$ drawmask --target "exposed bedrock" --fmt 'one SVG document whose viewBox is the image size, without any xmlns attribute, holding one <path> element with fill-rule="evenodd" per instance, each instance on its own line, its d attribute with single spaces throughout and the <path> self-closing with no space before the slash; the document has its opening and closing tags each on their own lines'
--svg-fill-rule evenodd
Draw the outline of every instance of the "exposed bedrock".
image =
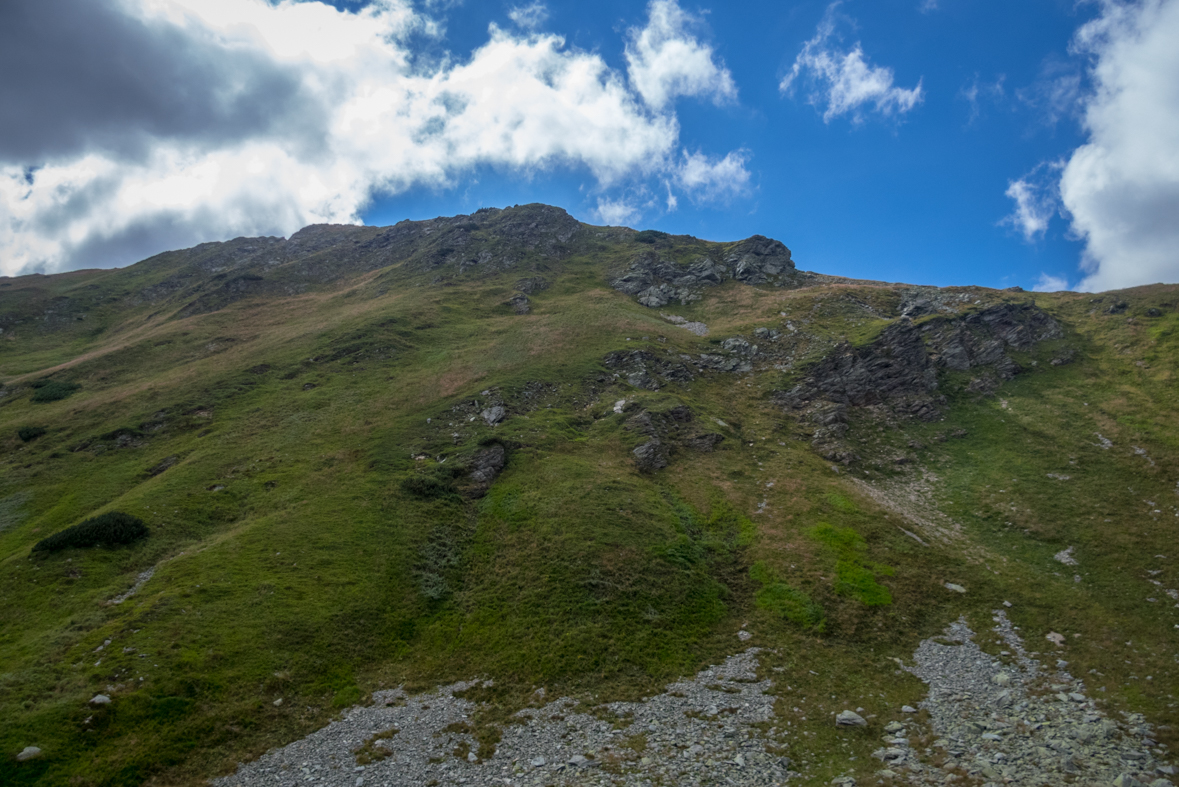
<svg viewBox="0 0 1179 787">
<path fill-rule="evenodd" d="M 636 256 L 625 271 L 610 282 L 615 289 L 636 297 L 639 302 L 651 308 L 659 308 L 675 301 L 686 304 L 699 299 L 704 288 L 720 285 L 729 280 L 736 280 L 748 284 L 773 284 L 777 286 L 798 286 L 810 275 L 796 271 L 789 249 L 779 241 L 756 235 L 729 247 L 715 257 L 702 254 L 684 265 L 651 251 Z"/>
</svg>

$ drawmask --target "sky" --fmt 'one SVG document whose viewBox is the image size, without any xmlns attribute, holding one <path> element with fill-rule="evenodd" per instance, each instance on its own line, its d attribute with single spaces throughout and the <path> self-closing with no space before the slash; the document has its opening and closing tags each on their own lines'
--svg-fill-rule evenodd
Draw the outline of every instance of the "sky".
<svg viewBox="0 0 1179 787">
<path fill-rule="evenodd" d="M 655 229 L 723 242 L 761 233 L 786 242 L 800 268 L 838 275 L 922 284 L 1104 291 L 1179 278 L 1179 0 L 810 0 L 767 2 L 475 2 L 471 0 L 53 0 L 6 0 L 0 4 L 0 276 L 126 266 L 158 252 L 241 236 L 282 235 L 316 222 L 382 224 L 534 202 L 559 205 L 583 222 Z"/>
</svg>

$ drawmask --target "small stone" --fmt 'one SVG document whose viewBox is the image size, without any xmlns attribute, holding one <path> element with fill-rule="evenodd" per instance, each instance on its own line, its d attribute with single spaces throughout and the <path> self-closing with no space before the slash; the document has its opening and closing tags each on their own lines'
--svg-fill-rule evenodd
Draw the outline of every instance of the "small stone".
<svg viewBox="0 0 1179 787">
<path fill-rule="evenodd" d="M 992 682 L 996 685 L 1005 687 L 1011 684 L 1011 677 L 1008 673 L 1000 672 L 992 677 Z"/>
<path fill-rule="evenodd" d="M 478 761 L 478 757 L 475 752 L 468 752 L 467 757 L 468 762 L 474 763 Z"/>
<path fill-rule="evenodd" d="M 1070 698 L 1068 695 L 1062 692 L 1060 692 L 1055 695 L 1056 699 L 1062 702 L 1068 702 Z"/>
<path fill-rule="evenodd" d="M 897 777 L 896 773 L 888 769 L 884 769 L 879 771 L 878 771 L 876 775 L 882 778 L 888 779 Z"/>
<path fill-rule="evenodd" d="M 1146 787 L 1145 785 L 1133 776 L 1127 773 L 1121 773 L 1113 782 L 1114 787 Z"/>
<path fill-rule="evenodd" d="M 901 709 L 903 713 L 917 713 L 918 711 L 917 709 L 911 706 L 907 705 L 903 705 Z"/>
<path fill-rule="evenodd" d="M 1063 635 L 1056 632 L 1051 632 L 1046 635 L 1046 639 L 1047 639 L 1059 647 L 1063 646 L 1066 640 L 1066 639 Z"/>
<path fill-rule="evenodd" d="M 19 761 L 24 761 L 36 758 L 42 754 L 42 750 L 35 746 L 27 746 L 15 757 Z"/>
<path fill-rule="evenodd" d="M 741 630 L 737 633 L 737 637 L 743 642 L 747 641 L 751 639 L 753 635 L 749 632 L 745 630 Z"/>
<path fill-rule="evenodd" d="M 530 761 L 530 765 L 535 768 L 543 767 L 546 763 L 546 759 L 542 756 L 534 758 Z"/>
<path fill-rule="evenodd" d="M 1083 702 L 1087 699 L 1083 694 L 1076 692 L 1071 692 L 1067 695 L 1069 699 L 1075 702 Z"/>
<path fill-rule="evenodd" d="M 734 763 L 739 767 L 744 767 L 746 763 L 745 759 L 743 754 L 739 753 L 734 758 Z"/>
<path fill-rule="evenodd" d="M 568 765 L 575 767 L 580 767 L 584 766 L 588 762 L 587 758 L 582 755 L 575 755 L 568 760 Z"/>
<path fill-rule="evenodd" d="M 279 698 L 275 700 L 274 700 L 272 704 L 276 707 L 277 707 L 281 706 L 283 702 L 283 698 Z"/>
<path fill-rule="evenodd" d="M 889 723 L 885 728 L 885 732 L 893 734 L 903 731 L 905 728 L 903 724 L 894 721 Z"/>
<path fill-rule="evenodd" d="M 853 711 L 847 710 L 843 710 L 837 716 L 835 722 L 837 726 L 851 726 L 862 727 L 867 725 L 866 720 L 858 714 Z"/>
<path fill-rule="evenodd" d="M 1173 783 L 1169 780 L 1161 778 L 1151 782 L 1150 787 L 1174 787 Z"/>
<path fill-rule="evenodd" d="M 961 593 L 963 594 L 967 592 L 965 587 L 958 584 L 948 582 L 944 584 L 945 588 L 954 592 Z"/>
<path fill-rule="evenodd" d="M 991 732 L 987 732 L 980 735 L 983 740 L 993 741 L 997 742 L 1002 740 L 1001 736 L 995 733 Z"/>
<path fill-rule="evenodd" d="M 481 415 L 487 424 L 493 426 L 503 421 L 506 416 L 506 409 L 498 405 L 486 409 L 482 411 Z"/>
<path fill-rule="evenodd" d="M 363 787 L 364 783 L 364 779 L 363 776 L 358 776 L 354 781 L 355 787 Z"/>
<path fill-rule="evenodd" d="M 89 705 L 99 706 L 111 704 L 111 699 L 108 695 L 98 694 L 89 700 Z"/>
</svg>

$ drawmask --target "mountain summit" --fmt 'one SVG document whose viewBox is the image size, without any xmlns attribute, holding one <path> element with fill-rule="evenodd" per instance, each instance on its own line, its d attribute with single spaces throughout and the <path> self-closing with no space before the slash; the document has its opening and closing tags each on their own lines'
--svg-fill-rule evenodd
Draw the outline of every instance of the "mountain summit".
<svg viewBox="0 0 1179 787">
<path fill-rule="evenodd" d="M 760 236 L 732 242 L 582 224 L 557 207 L 528 205 L 384 227 L 314 225 L 285 238 L 243 238 L 165 253 L 125 268 L 0 279 L 0 780 L 5 784 L 197 784 L 236 773 L 225 784 L 700 784 L 961 783 L 1156 783 L 1171 773 L 1177 702 L 1179 409 L 1175 400 L 1179 288 L 1161 285 L 1096 295 L 889 284 L 800 271 L 784 243 Z"/>
</svg>

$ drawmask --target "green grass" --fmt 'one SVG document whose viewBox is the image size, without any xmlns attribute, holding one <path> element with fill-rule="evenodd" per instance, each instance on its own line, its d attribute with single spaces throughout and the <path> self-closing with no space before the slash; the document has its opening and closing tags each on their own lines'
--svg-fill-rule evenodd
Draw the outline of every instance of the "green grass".
<svg viewBox="0 0 1179 787">
<path fill-rule="evenodd" d="M 459 276 L 451 266 L 423 274 L 408 263 L 291 296 L 238 301 L 219 311 L 179 319 L 180 300 L 120 307 L 120 293 L 167 281 L 184 256 L 164 255 L 141 268 L 40 278 L 38 294 L 0 300 L 0 308 L 27 309 L 61 296 L 85 305 L 86 318 L 0 345 L 0 582 L 0 747 L 11 753 L 36 744 L 46 756 L 26 764 L 0 757 L 3 784 L 194 784 L 315 729 L 377 688 L 493 676 L 496 687 L 473 724 L 481 758 L 488 756 L 504 723 L 541 686 L 594 703 L 643 695 L 736 651 L 743 625 L 763 651 L 764 675 L 775 679 L 782 744 L 817 785 L 849 769 L 868 778 L 882 727 L 923 688 L 893 662 L 964 614 L 984 639 L 992 611 L 1005 601 L 1033 647 L 1049 651 L 1044 632 L 1066 631 L 1073 674 L 1100 673 L 1110 709 L 1142 710 L 1161 723 L 1174 718 L 1173 608 L 1149 578 L 1179 588 L 1173 552 L 1177 444 L 1174 319 L 1101 315 L 1081 296 L 1034 296 L 1067 323 L 1078 359 L 1053 368 L 1045 355 L 990 399 L 974 399 L 944 380 L 950 403 L 945 422 L 852 425 L 861 478 L 905 480 L 915 471 L 871 464 L 904 449 L 937 474 L 936 503 L 961 527 L 960 541 L 916 543 L 911 522 L 882 507 L 815 454 L 770 396 L 797 372 L 709 375 L 654 391 L 634 390 L 600 365 L 603 355 L 618 348 L 691 355 L 715 350 L 712 340 L 793 321 L 813 338 L 788 338 L 801 366 L 841 341 L 870 342 L 900 299 L 895 288 L 843 284 L 793 291 L 727 285 L 674 312 L 710 324 L 710 339 L 698 339 L 603 285 L 605 275 L 651 247 L 687 262 L 703 242 L 655 237 L 656 243 L 589 241 L 558 260 L 530 252 L 513 271 Z M 677 449 L 666 471 L 638 474 L 630 452 L 640 439 L 612 409 L 621 398 L 655 413 L 686 403 L 698 428 L 726 436 L 712 454 Z M 130 544 L 30 556 L 37 541 L 112 508 L 141 518 L 152 536 Z M 460 467 L 492 441 L 506 447 L 508 465 L 483 498 L 464 497 Z M 530 296 L 533 313 L 518 317 L 502 304 L 524 275 L 544 276 L 551 286 Z M 35 403 L 21 391 L 52 373 L 81 386 L 67 399 Z M 834 731 L 829 714 L 860 705 L 872 719 L 864 734 Z M 491 428 L 476 414 L 497 396 L 509 404 L 510 418 Z M 1172 296 L 1148 290 L 1124 295 L 1134 316 Z M 1075 545 L 1081 583 L 1052 555 Z M 109 604 L 153 566 L 153 578 L 122 604 Z M 32 422 L 52 427 L 28 443 L 17 432 Z M 85 704 L 99 690 L 115 699 L 100 712 Z M 968 587 L 965 597 L 945 591 L 947 580 Z M 1095 431 L 1115 442 L 1102 450 Z"/>
</svg>

